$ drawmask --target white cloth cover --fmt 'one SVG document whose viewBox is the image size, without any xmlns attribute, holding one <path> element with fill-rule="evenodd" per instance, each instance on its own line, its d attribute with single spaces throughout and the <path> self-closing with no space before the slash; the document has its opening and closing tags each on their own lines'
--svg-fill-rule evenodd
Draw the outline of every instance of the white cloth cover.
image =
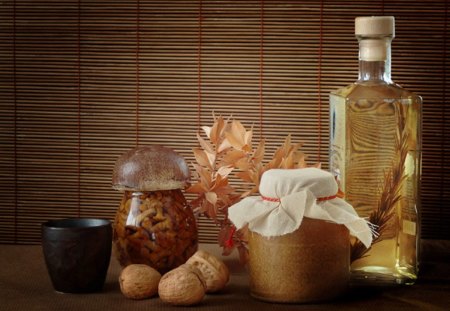
<svg viewBox="0 0 450 311">
<path fill-rule="evenodd" d="M 301 224 L 303 217 L 318 219 L 345 225 L 349 230 L 351 234 L 358 238 L 366 247 L 370 247 L 372 240 L 372 233 L 366 220 L 359 217 L 352 206 L 344 200 L 335 196 L 338 191 L 338 186 L 332 174 L 317 168 L 304 168 L 300 169 L 275 169 L 269 170 L 262 175 L 260 186 L 260 196 L 252 196 L 243 199 L 229 208 L 228 213 L 229 218 L 238 230 L 248 224 L 250 230 L 267 237 L 279 236 L 290 233 L 298 229 Z"/>
</svg>

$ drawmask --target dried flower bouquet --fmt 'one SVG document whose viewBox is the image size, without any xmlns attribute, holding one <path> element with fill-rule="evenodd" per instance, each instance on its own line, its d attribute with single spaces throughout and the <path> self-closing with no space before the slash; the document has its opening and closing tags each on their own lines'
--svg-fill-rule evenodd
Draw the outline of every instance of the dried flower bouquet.
<svg viewBox="0 0 450 311">
<path fill-rule="evenodd" d="M 299 143 L 292 143 L 290 135 L 285 138 L 284 142 L 274 153 L 270 160 L 266 160 L 265 140 L 261 139 L 258 144 L 253 144 L 253 129 L 248 130 L 237 120 L 232 120 L 214 116 L 214 122 L 211 127 L 203 126 L 204 136 L 197 134 L 200 147 L 193 149 L 196 161 L 193 165 L 197 176 L 197 182 L 188 188 L 186 191 L 198 195 L 190 203 L 196 213 L 202 214 L 216 222 L 220 227 L 218 241 L 223 250 L 224 255 L 229 255 L 236 247 L 239 252 L 241 261 L 245 262 L 247 258 L 247 230 L 236 231 L 228 218 L 228 208 L 242 198 L 252 194 L 258 193 L 259 189 L 260 178 L 265 171 L 276 168 L 290 169 L 307 167 L 304 154 L 298 150 L 303 145 Z M 241 180 L 244 185 L 242 189 L 232 185 L 231 180 Z M 320 163 L 314 166 L 319 167 Z"/>
</svg>

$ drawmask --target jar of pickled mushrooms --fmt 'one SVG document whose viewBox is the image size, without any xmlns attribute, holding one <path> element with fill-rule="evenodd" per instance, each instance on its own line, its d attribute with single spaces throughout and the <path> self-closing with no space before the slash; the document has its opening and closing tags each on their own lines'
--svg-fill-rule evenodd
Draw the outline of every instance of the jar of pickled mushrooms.
<svg viewBox="0 0 450 311">
<path fill-rule="evenodd" d="M 162 274 L 182 264 L 195 253 L 198 247 L 198 242 L 196 221 L 192 210 L 188 205 L 182 190 L 189 184 L 190 172 L 188 166 L 182 156 L 171 149 L 157 145 L 151 145 L 133 148 L 118 158 L 115 165 L 112 180 L 113 188 L 124 193 L 113 224 L 113 247 L 115 255 L 122 266 L 126 266 L 130 264 L 146 264 L 156 269 Z"/>
</svg>

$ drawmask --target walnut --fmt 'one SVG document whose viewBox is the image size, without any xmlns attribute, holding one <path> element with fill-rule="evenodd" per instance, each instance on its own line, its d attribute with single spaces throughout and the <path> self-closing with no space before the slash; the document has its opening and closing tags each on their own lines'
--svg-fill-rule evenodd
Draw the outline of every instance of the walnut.
<svg viewBox="0 0 450 311">
<path fill-rule="evenodd" d="M 197 267 L 201 272 L 206 281 L 207 290 L 206 291 L 207 293 L 211 293 L 219 291 L 223 289 L 229 280 L 229 271 L 226 265 L 219 259 L 211 254 L 207 252 L 202 250 L 198 250 L 193 256 L 188 259 L 187 264 Z"/>
<path fill-rule="evenodd" d="M 175 305 L 187 306 L 199 303 L 205 295 L 206 288 L 206 284 L 201 272 L 196 267 L 184 264 L 170 271 L 161 278 L 158 288 L 159 297 L 163 301 Z"/>
<path fill-rule="evenodd" d="M 131 264 L 123 269 L 121 273 L 119 278 L 120 288 L 124 296 L 128 298 L 135 299 L 142 299 L 149 298 L 155 295 L 158 291 L 158 285 L 161 278 L 161 274 L 156 270 L 148 265 L 140 264 Z"/>
</svg>

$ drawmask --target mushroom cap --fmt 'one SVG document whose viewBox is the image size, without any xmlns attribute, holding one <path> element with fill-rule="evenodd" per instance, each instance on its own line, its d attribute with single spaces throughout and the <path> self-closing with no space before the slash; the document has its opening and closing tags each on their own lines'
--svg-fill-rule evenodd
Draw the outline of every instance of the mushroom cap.
<svg viewBox="0 0 450 311">
<path fill-rule="evenodd" d="M 184 188 L 189 184 L 190 172 L 189 168 L 183 157 L 170 148 L 158 145 L 148 145 L 134 148 L 126 152 L 119 157 L 115 164 L 113 172 L 112 183 L 113 188 L 120 191 L 151 191 L 180 189 Z"/>
</svg>

